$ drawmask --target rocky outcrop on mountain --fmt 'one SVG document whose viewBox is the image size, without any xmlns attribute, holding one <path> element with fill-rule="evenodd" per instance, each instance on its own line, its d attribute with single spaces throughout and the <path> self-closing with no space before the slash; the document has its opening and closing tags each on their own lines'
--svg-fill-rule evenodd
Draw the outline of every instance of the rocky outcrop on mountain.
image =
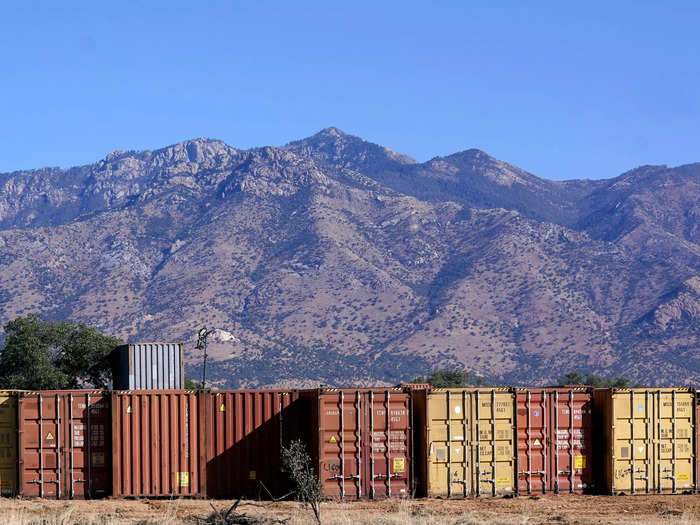
<svg viewBox="0 0 700 525">
<path fill-rule="evenodd" d="M 230 386 L 397 383 L 441 366 L 462 366 L 493 381 L 548 383 L 571 369 L 629 376 L 640 382 L 688 383 L 700 380 L 698 284 L 700 277 L 698 216 L 700 165 L 643 167 L 610 180 L 552 182 L 544 180 L 475 149 L 423 163 L 330 127 L 313 136 L 284 146 L 238 150 L 216 140 L 195 139 L 152 152 L 114 152 L 93 165 L 63 170 L 56 168 L 0 174 L 0 320 L 37 311 L 46 317 L 86 321 L 125 339 L 172 339 L 188 341 L 190 374 L 197 375 L 199 361 L 192 344 L 199 326 L 212 326 L 210 375 L 218 384 Z"/>
</svg>

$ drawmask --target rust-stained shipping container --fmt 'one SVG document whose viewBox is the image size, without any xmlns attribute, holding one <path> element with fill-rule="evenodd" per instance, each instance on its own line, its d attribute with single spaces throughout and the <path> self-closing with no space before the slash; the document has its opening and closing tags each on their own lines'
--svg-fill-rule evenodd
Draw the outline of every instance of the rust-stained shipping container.
<svg viewBox="0 0 700 525">
<path fill-rule="evenodd" d="M 18 401 L 19 445 L 19 492 L 26 497 L 63 498 L 84 498 L 103 497 L 111 494 L 110 405 L 109 395 L 101 391 L 76 390 L 72 391 L 37 391 L 20 393 Z"/>
<path fill-rule="evenodd" d="M 378 389 L 321 389 L 301 392 L 310 412 L 311 452 L 323 485 L 324 496 L 334 498 L 390 497 L 397 495 L 408 496 L 412 494 L 411 422 L 411 392 L 396 388 Z"/>
<path fill-rule="evenodd" d="M 598 430 L 598 449 L 601 455 L 600 485 L 604 491 L 611 494 L 680 493 L 694 491 L 696 487 L 694 453 L 694 444 L 696 432 L 694 390 L 686 388 L 638 388 L 626 389 L 615 388 L 594 390 L 594 420 Z"/>
<path fill-rule="evenodd" d="M 16 496 L 18 491 L 17 452 L 17 437 L 18 433 L 17 418 L 17 399 L 18 393 L 10 391 L 0 391 L 0 496 Z"/>
<path fill-rule="evenodd" d="M 137 390 L 112 393 L 113 493 L 114 497 L 154 497 L 205 496 L 205 461 L 203 449 L 200 445 L 200 401 L 207 394 L 180 390 Z"/>
<path fill-rule="evenodd" d="M 460 497 L 509 495 L 515 492 L 515 407 L 513 390 L 506 388 L 462 388 L 414 391 L 413 395 L 416 453 L 416 475 L 419 481 L 418 494 L 431 497 Z"/>
<path fill-rule="evenodd" d="M 302 437 L 301 433 L 306 430 L 297 391 L 261 390 L 227 390 L 208 393 L 204 396 L 204 423 L 202 427 L 202 438 L 206 452 L 206 492 L 209 497 L 225 498 L 236 497 L 280 497 L 291 491 L 287 475 L 282 471 L 281 448 L 291 441 Z"/>
<path fill-rule="evenodd" d="M 560 388 L 550 388 L 516 389 L 517 416 L 517 494 L 530 494 L 550 492 L 558 493 L 563 492 L 578 493 L 592 491 L 594 486 L 593 424 L 592 420 L 593 402 L 593 389 L 584 387 Z"/>
</svg>

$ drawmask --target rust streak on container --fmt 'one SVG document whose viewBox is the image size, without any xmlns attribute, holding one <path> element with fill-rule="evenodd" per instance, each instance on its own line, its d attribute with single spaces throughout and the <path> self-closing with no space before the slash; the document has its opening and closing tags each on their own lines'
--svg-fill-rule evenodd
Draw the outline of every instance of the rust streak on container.
<svg viewBox="0 0 700 525">
<path fill-rule="evenodd" d="M 152 497 L 203 496 L 204 491 L 202 471 L 205 467 L 201 462 L 199 425 L 200 405 L 207 394 L 180 390 L 139 390 L 112 392 L 114 446 L 113 451 L 113 493 L 115 497 Z"/>
</svg>

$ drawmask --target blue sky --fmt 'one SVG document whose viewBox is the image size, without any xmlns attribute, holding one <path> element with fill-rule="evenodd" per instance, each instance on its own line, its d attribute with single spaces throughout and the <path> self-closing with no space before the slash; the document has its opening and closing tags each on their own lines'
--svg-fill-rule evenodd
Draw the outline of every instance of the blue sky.
<svg viewBox="0 0 700 525">
<path fill-rule="evenodd" d="M 198 136 L 216 137 L 238 148 L 283 144 L 331 125 L 423 160 L 475 147 L 546 178 L 609 178 L 641 164 L 680 164 L 700 161 L 700 2 L 684 2 L 560 2 L 468 2 L 320 2 L 151 2 L 16 2 L 4 5 L 0 19 L 0 172 L 47 166 L 67 167 L 96 161 L 114 149 L 151 149 Z"/>
</svg>

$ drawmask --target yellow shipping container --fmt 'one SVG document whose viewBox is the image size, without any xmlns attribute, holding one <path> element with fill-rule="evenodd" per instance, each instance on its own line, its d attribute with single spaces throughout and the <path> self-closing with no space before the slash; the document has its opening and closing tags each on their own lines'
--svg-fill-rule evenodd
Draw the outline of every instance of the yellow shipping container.
<svg viewBox="0 0 700 525">
<path fill-rule="evenodd" d="M 424 495 L 447 497 L 492 496 L 510 494 L 514 491 L 515 440 L 514 395 L 508 388 L 479 389 L 439 389 L 414 391 L 414 419 L 417 475 L 420 493 Z"/>
<path fill-rule="evenodd" d="M 13 496 L 17 494 L 17 401 L 15 393 L 0 391 L 0 494 L 3 496 Z"/>
<path fill-rule="evenodd" d="M 694 392 L 687 388 L 672 388 L 650 389 L 636 388 L 632 389 L 602 389 L 594 391 L 594 423 L 598 430 L 598 450 L 602 456 L 601 485 L 609 494 L 679 493 L 693 491 L 696 485 L 693 465 L 694 461 Z"/>
</svg>

